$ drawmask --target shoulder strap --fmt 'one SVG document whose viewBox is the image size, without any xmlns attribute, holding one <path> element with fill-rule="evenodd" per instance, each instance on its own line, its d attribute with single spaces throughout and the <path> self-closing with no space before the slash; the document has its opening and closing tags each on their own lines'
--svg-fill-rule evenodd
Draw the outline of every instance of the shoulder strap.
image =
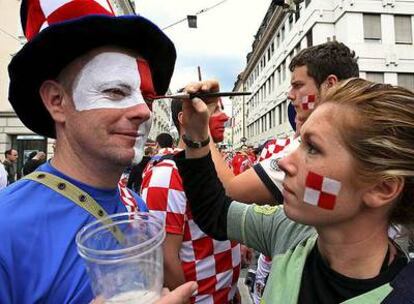
<svg viewBox="0 0 414 304">
<path fill-rule="evenodd" d="M 152 160 L 150 161 L 152 161 L 153 165 L 155 165 L 165 160 L 172 160 L 174 158 L 174 154 L 167 154 L 165 155 L 164 155 L 160 157 L 155 158 Z"/>
<path fill-rule="evenodd" d="M 104 209 L 87 193 L 68 181 L 53 174 L 41 171 L 36 171 L 32 173 L 23 177 L 23 179 L 31 180 L 42 184 L 46 186 L 70 200 L 93 216 L 97 219 L 102 221 L 102 223 L 106 225 L 112 223 L 112 220 L 108 216 Z M 111 229 L 112 233 L 117 240 L 122 243 L 125 241 L 124 236 L 117 226 L 113 226 Z"/>
</svg>

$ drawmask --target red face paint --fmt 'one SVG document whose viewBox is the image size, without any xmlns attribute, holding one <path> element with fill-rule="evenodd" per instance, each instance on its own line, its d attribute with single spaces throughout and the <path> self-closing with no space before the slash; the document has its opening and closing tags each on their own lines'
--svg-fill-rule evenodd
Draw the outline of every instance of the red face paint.
<svg viewBox="0 0 414 304">
<path fill-rule="evenodd" d="M 138 69 L 140 76 L 141 81 L 140 90 L 150 110 L 152 110 L 152 99 L 157 95 L 154 88 L 153 83 L 152 76 L 150 68 L 148 64 L 144 59 L 139 58 L 137 59 Z"/>
<path fill-rule="evenodd" d="M 210 132 L 214 142 L 219 142 L 223 141 L 224 137 L 224 132 L 225 128 L 224 126 L 225 122 L 230 118 L 223 112 L 220 112 L 220 113 L 212 115 L 210 118 L 209 123 Z"/>
<path fill-rule="evenodd" d="M 301 105 L 303 110 L 307 111 L 308 110 L 313 110 L 315 107 L 316 100 L 316 96 L 314 95 L 307 95 L 309 96 L 304 96 L 301 101 Z"/>
<path fill-rule="evenodd" d="M 339 193 L 342 184 L 338 181 L 318 174 L 310 171 L 306 179 L 304 198 L 304 202 L 324 209 L 333 210 L 336 202 L 336 198 Z"/>
</svg>

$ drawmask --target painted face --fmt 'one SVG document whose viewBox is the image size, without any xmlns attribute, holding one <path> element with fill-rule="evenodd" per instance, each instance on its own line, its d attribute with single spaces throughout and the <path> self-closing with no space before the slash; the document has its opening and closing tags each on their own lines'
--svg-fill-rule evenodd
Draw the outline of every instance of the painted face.
<svg viewBox="0 0 414 304">
<path fill-rule="evenodd" d="M 319 91 L 317 86 L 313 78 L 308 75 L 306 66 L 302 66 L 294 69 L 292 73 L 291 84 L 291 88 L 288 94 L 288 97 L 291 101 L 296 111 L 296 124 L 302 125 L 304 123 L 316 106 L 318 101 Z"/>
<path fill-rule="evenodd" d="M 229 117 L 222 111 L 223 107 L 222 103 L 220 99 L 213 114 L 210 116 L 209 125 L 211 135 L 215 143 L 222 142 L 224 138 L 224 134 L 225 128 L 224 124 L 228 121 Z"/>
<path fill-rule="evenodd" d="M 340 111 L 350 111 L 334 104 L 323 104 L 311 115 L 301 129 L 301 142 L 298 149 L 278 162 L 279 166 L 286 174 L 283 193 L 285 200 L 285 211 L 290 218 L 305 224 L 317 226 L 351 219 L 359 212 L 362 201 L 362 194 L 366 188 L 359 182 L 354 169 L 356 162 L 346 148 L 338 129 L 339 122 L 337 116 Z"/>
<path fill-rule="evenodd" d="M 144 146 L 148 136 L 151 124 L 151 114 L 147 103 L 148 97 L 155 95 L 148 66 L 145 61 L 123 52 L 111 51 L 101 51 L 90 59 L 79 71 L 73 83 L 73 101 L 78 117 L 73 120 L 84 119 L 75 128 L 78 132 L 83 131 L 86 138 L 90 132 L 94 132 L 95 137 L 88 142 L 97 146 L 104 146 L 99 153 L 103 153 L 107 150 L 120 150 L 113 152 L 113 156 L 124 162 L 126 155 L 129 155 L 129 162 L 139 163 L 142 159 Z M 84 130 L 82 126 L 86 126 Z"/>
</svg>

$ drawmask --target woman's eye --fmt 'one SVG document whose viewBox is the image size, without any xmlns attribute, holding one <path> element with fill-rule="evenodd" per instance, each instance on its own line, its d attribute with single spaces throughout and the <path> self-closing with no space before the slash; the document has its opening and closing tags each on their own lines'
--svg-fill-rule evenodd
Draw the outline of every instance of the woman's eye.
<svg viewBox="0 0 414 304">
<path fill-rule="evenodd" d="M 110 89 L 106 89 L 102 92 L 104 93 L 108 95 L 109 95 L 110 98 L 114 98 L 114 99 L 126 97 L 127 95 L 124 91 L 118 88 L 112 88 Z"/>
<path fill-rule="evenodd" d="M 309 141 L 301 139 L 303 138 L 298 138 L 300 144 L 307 153 L 313 155 L 319 153 L 318 147 L 317 149 L 310 141 Z"/>
<path fill-rule="evenodd" d="M 310 143 L 307 143 L 306 145 L 307 153 L 313 155 L 318 153 L 320 151 L 317 148 Z"/>
</svg>

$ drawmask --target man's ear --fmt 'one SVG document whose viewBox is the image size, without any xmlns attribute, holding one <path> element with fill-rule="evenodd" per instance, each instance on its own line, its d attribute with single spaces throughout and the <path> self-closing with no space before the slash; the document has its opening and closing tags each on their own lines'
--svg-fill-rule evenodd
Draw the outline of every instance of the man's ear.
<svg viewBox="0 0 414 304">
<path fill-rule="evenodd" d="M 183 112 L 179 112 L 177 118 L 178 116 L 178 120 L 180 124 L 180 127 L 183 123 Z"/>
<path fill-rule="evenodd" d="M 335 85 L 339 81 L 337 76 L 333 74 L 332 74 L 328 75 L 328 76 L 324 82 L 326 84 L 327 88 L 329 88 Z"/>
<path fill-rule="evenodd" d="M 363 200 L 368 207 L 374 208 L 378 208 L 387 205 L 391 206 L 391 203 L 395 201 L 399 197 L 402 192 L 404 188 L 405 183 L 403 178 L 395 177 L 390 178 L 386 179 L 380 181 L 374 185 L 363 194 Z"/>
<path fill-rule="evenodd" d="M 39 90 L 39 93 L 42 99 L 44 105 L 52 117 L 56 122 L 64 122 L 65 120 L 64 110 L 63 108 L 64 100 L 67 96 L 64 89 L 62 85 L 57 82 L 53 80 L 45 80 L 42 84 Z"/>
</svg>

